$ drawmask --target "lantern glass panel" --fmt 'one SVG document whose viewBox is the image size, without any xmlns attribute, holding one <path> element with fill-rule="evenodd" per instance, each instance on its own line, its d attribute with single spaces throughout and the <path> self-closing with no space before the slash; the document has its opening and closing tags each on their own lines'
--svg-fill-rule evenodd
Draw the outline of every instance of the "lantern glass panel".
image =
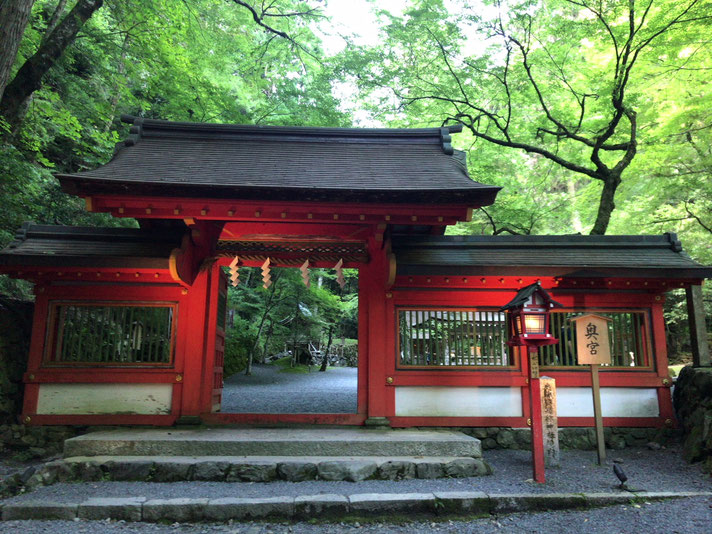
<svg viewBox="0 0 712 534">
<path fill-rule="evenodd" d="M 525 321 L 526 334 L 546 334 L 546 318 L 545 314 L 525 314 L 524 323 Z"/>
</svg>

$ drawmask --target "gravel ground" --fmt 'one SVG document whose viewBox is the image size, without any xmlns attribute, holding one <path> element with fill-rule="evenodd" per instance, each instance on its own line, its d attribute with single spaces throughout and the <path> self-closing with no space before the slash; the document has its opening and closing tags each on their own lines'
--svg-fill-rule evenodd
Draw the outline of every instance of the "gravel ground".
<svg viewBox="0 0 712 534">
<path fill-rule="evenodd" d="M 93 522 L 43 521 L 0 522 L 0 534 L 38 534 L 42 533 L 61 534 L 69 533 L 76 534 L 215 534 L 219 533 L 240 534 L 334 534 L 347 532 L 360 533 L 423 533 L 440 532 L 449 534 L 532 533 L 570 533 L 574 528 L 577 534 L 599 533 L 604 534 L 710 534 L 712 522 L 712 499 L 699 497 L 660 502 L 644 503 L 580 511 L 543 512 L 502 516 L 493 516 L 467 521 L 413 522 L 396 524 L 380 522 L 366 523 L 332 523 L 316 524 L 300 522 L 290 523 L 175 524 L 170 525 L 97 521 Z"/>
<path fill-rule="evenodd" d="M 229 413 L 357 413 L 357 367 L 329 367 L 325 373 L 318 372 L 317 368 L 313 368 L 313 373 L 298 373 L 280 372 L 279 367 L 271 365 L 253 365 L 253 375 L 247 376 L 240 372 L 227 378 L 224 382 L 221 412 Z"/>
<path fill-rule="evenodd" d="M 618 483 L 612 471 L 611 463 L 603 467 L 597 465 L 595 451 L 562 451 L 562 467 L 547 470 L 547 484 L 541 485 L 531 482 L 531 457 L 529 451 L 494 450 L 485 452 L 484 457 L 494 468 L 494 476 L 456 479 L 344 482 L 323 481 L 254 483 L 190 482 L 166 483 L 128 482 L 98 482 L 78 484 L 57 484 L 39 489 L 32 493 L 15 497 L 9 500 L 42 499 L 66 502 L 76 501 L 99 495 L 104 497 L 141 496 L 152 498 L 194 498 L 291 496 L 330 493 L 344 494 L 367 493 L 394 493 L 479 490 L 489 493 L 521 493 L 606 492 L 614 490 Z M 686 465 L 682 459 L 679 446 L 659 450 L 629 449 L 615 452 L 611 458 L 620 459 L 628 478 L 628 485 L 633 489 L 652 491 L 712 491 L 712 478 L 702 473 L 698 465 Z"/>
</svg>

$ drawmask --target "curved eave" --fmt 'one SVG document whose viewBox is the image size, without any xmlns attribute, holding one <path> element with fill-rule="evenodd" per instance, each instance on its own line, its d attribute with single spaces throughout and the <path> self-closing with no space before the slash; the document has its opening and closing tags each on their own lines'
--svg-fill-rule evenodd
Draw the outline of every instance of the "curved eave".
<svg viewBox="0 0 712 534">
<path fill-rule="evenodd" d="M 245 187 L 193 184 L 177 184 L 173 183 L 159 184 L 124 182 L 113 180 L 85 179 L 72 175 L 57 174 L 64 192 L 79 196 L 112 195 L 132 197 L 142 196 L 157 197 L 211 198 L 237 200 L 253 200 L 323 202 L 360 202 L 377 203 L 454 204 L 472 207 L 488 206 L 493 204 L 501 187 L 484 185 L 477 187 L 443 190 L 435 187 L 431 190 L 385 189 L 364 191 L 345 188 Z"/>
<path fill-rule="evenodd" d="M 399 263 L 397 274 L 401 276 L 430 276 L 434 275 L 455 276 L 544 276 L 560 278 L 628 278 L 671 279 L 702 280 L 706 278 L 712 278 L 712 268 L 706 267 L 650 267 L 632 268 L 628 266 L 562 266 L 540 265 L 504 265 L 500 266 L 486 265 L 430 265 L 426 264 L 412 265 Z"/>
<path fill-rule="evenodd" d="M 0 254 L 0 273 L 7 273 L 21 271 L 30 271 L 37 268 L 46 269 L 58 268 L 71 269 L 100 269 L 104 270 L 119 269 L 166 270 L 170 267 L 168 258 L 156 258 L 113 256 L 63 256 L 51 254 L 42 255 L 10 254 Z"/>
</svg>

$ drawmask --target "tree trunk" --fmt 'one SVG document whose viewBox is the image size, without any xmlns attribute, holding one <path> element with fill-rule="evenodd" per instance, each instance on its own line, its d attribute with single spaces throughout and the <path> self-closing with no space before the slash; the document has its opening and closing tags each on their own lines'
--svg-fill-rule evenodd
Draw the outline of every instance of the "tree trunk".
<svg viewBox="0 0 712 534">
<path fill-rule="evenodd" d="M 14 78 L 6 87 L 0 103 L 0 113 L 10 125 L 13 131 L 17 130 L 20 125 L 20 117 L 24 104 L 36 90 L 40 88 L 44 76 L 63 54 L 67 47 L 72 44 L 78 32 L 95 11 L 102 6 L 104 0 L 80 0 L 77 4 L 57 26 L 40 46 L 36 53 L 25 61 Z"/>
<path fill-rule="evenodd" d="M 64 12 L 68 0 L 59 0 L 59 1 L 53 13 L 48 22 L 47 28 L 45 30 L 45 34 L 43 37 L 42 42 L 45 42 L 57 26 Z"/>
<path fill-rule="evenodd" d="M 273 322 L 271 317 L 268 318 L 269 323 L 269 327 L 268 327 L 260 357 L 260 363 L 263 364 L 265 363 L 268 349 L 269 342 L 273 334 Z"/>
<path fill-rule="evenodd" d="M 333 325 L 330 325 L 328 332 L 328 337 L 327 346 L 322 359 L 321 366 L 319 370 L 321 372 L 325 372 L 327 368 L 328 364 L 328 357 L 329 353 L 332 343 Z"/>
<path fill-rule="evenodd" d="M 112 95 L 110 103 L 110 112 L 104 127 L 104 132 L 109 132 L 113 124 L 120 98 L 120 84 L 118 80 L 116 80 L 112 89 Z M 126 64 L 125 64 L 129 42 L 130 42 L 130 35 L 127 33 L 122 46 L 122 50 L 117 69 L 118 76 L 125 77 L 126 71 Z"/>
<path fill-rule="evenodd" d="M 596 220 L 592 229 L 589 235 L 605 235 L 610 221 L 611 215 L 615 207 L 614 199 L 617 188 L 621 182 L 620 176 L 612 173 L 607 176 L 604 181 L 604 186 L 601 195 Z"/>
<path fill-rule="evenodd" d="M 249 377 L 252 373 L 252 366 L 254 359 L 254 355 L 257 350 L 262 330 L 270 312 L 274 305 L 275 299 L 275 293 L 277 285 L 277 281 L 280 279 L 278 274 L 273 280 L 268 298 L 265 304 L 265 307 L 260 322 L 255 340 L 248 355 L 248 360 L 245 375 Z"/>
<path fill-rule="evenodd" d="M 8 83 L 13 64 L 14 64 L 22 37 L 30 15 L 34 0 L 5 0 L 0 2 L 0 46 L 2 49 L 2 54 L 0 54 L 0 99 Z"/>
</svg>

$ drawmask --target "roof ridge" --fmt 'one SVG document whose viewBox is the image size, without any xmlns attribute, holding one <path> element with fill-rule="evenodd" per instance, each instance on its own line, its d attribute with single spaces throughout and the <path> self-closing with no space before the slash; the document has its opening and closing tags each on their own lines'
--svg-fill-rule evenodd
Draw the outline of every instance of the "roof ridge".
<svg viewBox="0 0 712 534">
<path fill-rule="evenodd" d="M 232 134 L 254 136 L 271 136 L 280 137 L 291 136 L 302 137 L 306 140 L 311 138 L 368 139 L 378 140 L 399 138 L 404 139 L 431 139 L 440 143 L 445 153 L 450 155 L 454 152 L 451 143 L 451 134 L 461 132 L 463 126 L 459 124 L 441 127 L 419 128 L 365 128 L 261 125 L 218 123 L 206 123 L 186 122 L 151 119 L 129 115 L 121 115 L 121 121 L 132 125 L 128 139 L 123 143 L 127 146 L 133 145 L 144 136 L 160 137 L 160 135 L 151 135 L 151 129 L 155 132 L 168 132 L 184 134 L 183 137 L 189 137 L 191 133 L 196 136 Z"/>
</svg>

